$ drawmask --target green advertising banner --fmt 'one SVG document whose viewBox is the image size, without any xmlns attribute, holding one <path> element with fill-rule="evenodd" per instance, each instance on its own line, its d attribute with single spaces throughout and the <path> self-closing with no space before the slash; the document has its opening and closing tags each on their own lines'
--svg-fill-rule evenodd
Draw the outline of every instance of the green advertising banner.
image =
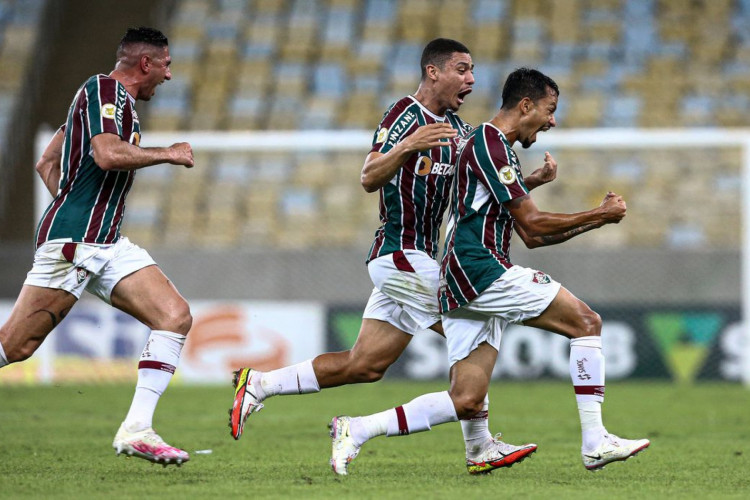
<svg viewBox="0 0 750 500">
<path fill-rule="evenodd" d="M 744 340 L 740 323 L 740 310 L 738 305 L 730 308 L 705 306 L 685 307 L 593 307 L 603 318 L 603 348 L 606 358 L 608 380 L 635 378 L 671 379 L 679 384 L 703 380 L 740 381 L 743 344 Z M 515 379 L 554 378 L 568 378 L 568 340 L 552 333 L 512 324 L 505 331 L 493 377 Z M 387 376 L 420 379 L 447 379 L 448 363 L 444 339 L 433 332 L 427 331 L 416 335 L 402 356 L 389 370 Z M 350 348 L 356 340 L 361 322 L 362 307 L 341 306 L 328 308 L 328 350 L 344 350 Z"/>
</svg>

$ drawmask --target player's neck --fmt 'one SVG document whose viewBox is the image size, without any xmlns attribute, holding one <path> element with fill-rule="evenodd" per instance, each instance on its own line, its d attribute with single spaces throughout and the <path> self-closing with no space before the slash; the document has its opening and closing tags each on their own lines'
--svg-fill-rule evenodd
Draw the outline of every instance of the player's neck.
<svg viewBox="0 0 750 500">
<path fill-rule="evenodd" d="M 511 115 L 501 109 L 490 122 L 494 126 L 500 130 L 505 136 L 511 146 L 515 143 L 518 138 L 519 133 L 517 120 Z"/>
<path fill-rule="evenodd" d="M 417 91 L 413 95 L 420 103 L 432 113 L 438 116 L 444 116 L 448 108 L 448 107 L 441 103 L 436 93 L 432 89 L 426 88 L 422 85 L 420 85 Z"/>
<path fill-rule="evenodd" d="M 108 76 L 116 80 L 122 84 L 125 88 L 129 95 L 135 99 L 137 99 L 138 91 L 140 84 L 140 80 L 136 77 L 130 74 L 126 71 L 115 69 Z"/>
</svg>

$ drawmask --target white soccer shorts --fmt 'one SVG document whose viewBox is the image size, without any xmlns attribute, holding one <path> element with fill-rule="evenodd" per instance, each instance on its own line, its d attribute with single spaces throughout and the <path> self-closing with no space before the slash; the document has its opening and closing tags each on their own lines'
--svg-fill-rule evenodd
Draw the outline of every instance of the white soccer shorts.
<svg viewBox="0 0 750 500">
<path fill-rule="evenodd" d="M 375 286 L 363 314 L 363 318 L 381 320 L 391 324 L 408 334 L 412 335 L 435 324 L 441 320 L 437 298 L 440 271 L 438 263 L 424 252 L 413 250 L 404 250 L 380 257 L 369 262 L 368 271 Z"/>
<path fill-rule="evenodd" d="M 24 284 L 47 288 L 64 289 L 80 299 L 84 289 L 111 305 L 110 297 L 113 289 L 121 279 L 143 268 L 156 264 L 147 251 L 132 243 L 125 237 L 121 237 L 114 245 L 96 245 L 55 241 L 47 242 L 40 246 L 35 253 L 33 268 L 28 273 Z"/>
<path fill-rule="evenodd" d="M 562 285 L 542 272 L 520 266 L 514 265 L 470 303 L 442 315 L 442 322 L 447 342 L 450 365 L 464 359 L 484 341 L 499 350 L 503 330 L 510 323 L 519 324 L 539 316 L 544 312 L 558 294 Z"/>
</svg>

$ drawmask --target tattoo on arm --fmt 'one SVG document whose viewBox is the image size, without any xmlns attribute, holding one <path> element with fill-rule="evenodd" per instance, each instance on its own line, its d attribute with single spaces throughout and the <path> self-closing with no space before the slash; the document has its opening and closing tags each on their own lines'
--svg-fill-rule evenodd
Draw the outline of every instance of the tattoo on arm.
<svg viewBox="0 0 750 500">
<path fill-rule="evenodd" d="M 560 234 L 554 235 L 543 236 L 540 238 L 542 243 L 545 245 L 549 245 L 558 244 L 568 240 L 578 235 L 586 232 L 596 228 L 598 225 L 594 223 L 590 223 L 570 230 Z"/>
</svg>

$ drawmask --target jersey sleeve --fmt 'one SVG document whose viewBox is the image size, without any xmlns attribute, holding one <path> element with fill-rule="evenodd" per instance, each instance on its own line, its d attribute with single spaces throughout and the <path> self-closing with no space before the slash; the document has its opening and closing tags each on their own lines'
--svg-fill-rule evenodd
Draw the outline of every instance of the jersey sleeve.
<svg viewBox="0 0 750 500">
<path fill-rule="evenodd" d="M 481 131 L 482 135 L 481 140 L 476 140 L 474 149 L 475 161 L 471 162 L 472 168 L 476 177 L 490 192 L 497 203 L 504 203 L 526 195 L 529 191 L 524 182 L 519 167 L 512 165 L 508 158 L 507 152 L 503 143 L 491 132 L 486 128 Z"/>
<path fill-rule="evenodd" d="M 127 102 L 127 95 L 124 87 L 115 80 L 110 78 L 94 77 L 86 83 L 85 88 L 87 104 L 88 125 L 91 137 L 103 133 L 111 133 L 126 139 L 123 135 L 123 124 L 124 108 Z"/>
<path fill-rule="evenodd" d="M 394 104 L 384 115 L 373 137 L 372 147 L 371 152 L 387 153 L 389 151 L 405 137 L 409 135 L 419 126 L 417 114 L 409 109 L 410 102 L 403 98 L 402 100 Z"/>
</svg>

